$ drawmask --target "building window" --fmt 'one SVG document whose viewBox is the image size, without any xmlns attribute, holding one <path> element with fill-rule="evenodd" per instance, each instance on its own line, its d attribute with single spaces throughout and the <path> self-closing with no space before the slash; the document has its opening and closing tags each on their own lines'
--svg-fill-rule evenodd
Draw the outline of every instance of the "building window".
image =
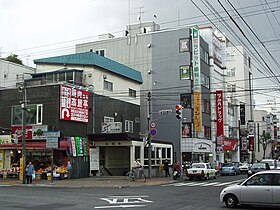
<svg viewBox="0 0 280 210">
<path fill-rule="evenodd" d="M 179 48 L 180 53 L 185 52 L 189 52 L 190 50 L 190 39 L 185 39 L 187 38 L 183 39 L 180 39 L 179 42 L 180 47 Z"/>
<path fill-rule="evenodd" d="M 205 126 L 204 127 L 204 137 L 209 140 L 211 139 L 211 127 Z"/>
<path fill-rule="evenodd" d="M 208 89 L 210 89 L 210 77 L 206 75 L 201 73 L 201 85 L 207 88 Z"/>
<path fill-rule="evenodd" d="M 98 49 L 100 50 L 96 50 L 95 53 L 101 56 L 105 57 L 105 50 L 103 49 Z"/>
<path fill-rule="evenodd" d="M 27 125 L 31 125 L 42 124 L 43 118 L 43 105 L 41 104 L 37 104 L 39 105 L 27 105 L 26 119 L 26 123 Z M 22 110 L 21 106 L 13 106 L 12 109 L 12 125 L 21 125 L 22 123 Z"/>
<path fill-rule="evenodd" d="M 200 46 L 200 59 L 206 63 L 209 64 L 209 54 L 204 48 Z"/>
<path fill-rule="evenodd" d="M 185 65 L 184 66 L 180 66 L 180 79 L 183 80 L 191 80 L 192 78 L 192 71 L 191 66 Z"/>
<path fill-rule="evenodd" d="M 136 98 L 136 90 L 130 89 L 129 87 L 129 97 Z"/>
<path fill-rule="evenodd" d="M 104 80 L 104 90 L 113 91 L 113 83 L 106 80 Z"/>
<path fill-rule="evenodd" d="M 133 133 L 133 121 L 127 120 L 125 120 L 125 132 Z"/>
<path fill-rule="evenodd" d="M 187 93 L 185 94 L 181 94 L 180 97 L 180 104 L 181 104 L 183 108 L 191 108 L 191 93 Z"/>
<path fill-rule="evenodd" d="M 204 113 L 209 114 L 211 113 L 210 105 L 210 101 L 205 99 L 203 99 L 203 109 L 204 107 L 203 111 Z"/>
</svg>

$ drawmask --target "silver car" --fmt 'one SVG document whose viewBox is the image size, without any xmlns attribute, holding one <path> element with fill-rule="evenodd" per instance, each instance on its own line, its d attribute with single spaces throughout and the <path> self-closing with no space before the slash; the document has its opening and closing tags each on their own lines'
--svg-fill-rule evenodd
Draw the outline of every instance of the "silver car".
<svg viewBox="0 0 280 210">
<path fill-rule="evenodd" d="M 227 187 L 221 191 L 220 196 L 220 201 L 225 203 L 227 207 L 232 208 L 236 207 L 238 205 L 249 205 L 280 206 L 280 170 L 269 170 L 267 171 L 262 171 L 255 174 L 239 184 Z"/>
</svg>

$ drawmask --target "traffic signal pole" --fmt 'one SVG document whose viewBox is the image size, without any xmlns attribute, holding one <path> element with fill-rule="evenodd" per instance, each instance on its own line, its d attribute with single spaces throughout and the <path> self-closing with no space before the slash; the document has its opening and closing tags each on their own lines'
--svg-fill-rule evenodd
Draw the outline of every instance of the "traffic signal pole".
<svg viewBox="0 0 280 210">
<path fill-rule="evenodd" d="M 151 178 L 151 168 L 152 170 L 151 163 L 151 141 L 150 128 L 151 112 L 151 93 L 149 90 L 148 95 L 148 113 L 147 117 L 148 123 L 148 130 L 147 141 L 149 145 L 148 148 L 148 178 Z"/>
</svg>

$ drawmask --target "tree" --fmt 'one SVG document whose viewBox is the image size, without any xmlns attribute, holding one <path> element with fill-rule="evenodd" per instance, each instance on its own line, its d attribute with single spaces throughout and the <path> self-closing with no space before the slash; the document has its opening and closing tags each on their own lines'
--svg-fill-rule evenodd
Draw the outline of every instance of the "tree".
<svg viewBox="0 0 280 210">
<path fill-rule="evenodd" d="M 17 57 L 19 56 L 15 54 L 11 54 L 6 58 L 4 60 L 15 63 L 22 65 L 23 65 L 22 60 L 21 60 Z"/>
<path fill-rule="evenodd" d="M 260 140 L 260 144 L 262 144 L 263 152 L 263 158 L 264 160 L 266 156 L 265 155 L 267 147 L 271 140 L 271 136 L 270 133 L 264 131 L 262 135 L 261 136 Z"/>
</svg>

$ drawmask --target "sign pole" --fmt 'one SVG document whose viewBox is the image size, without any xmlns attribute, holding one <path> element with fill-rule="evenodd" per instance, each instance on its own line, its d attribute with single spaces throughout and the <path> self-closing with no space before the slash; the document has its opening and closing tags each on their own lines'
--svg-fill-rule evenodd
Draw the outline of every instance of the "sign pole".
<svg viewBox="0 0 280 210">
<path fill-rule="evenodd" d="M 52 147 L 51 151 L 52 150 L 51 165 L 51 182 L 53 182 L 53 172 L 54 158 L 54 150 Z"/>
</svg>

